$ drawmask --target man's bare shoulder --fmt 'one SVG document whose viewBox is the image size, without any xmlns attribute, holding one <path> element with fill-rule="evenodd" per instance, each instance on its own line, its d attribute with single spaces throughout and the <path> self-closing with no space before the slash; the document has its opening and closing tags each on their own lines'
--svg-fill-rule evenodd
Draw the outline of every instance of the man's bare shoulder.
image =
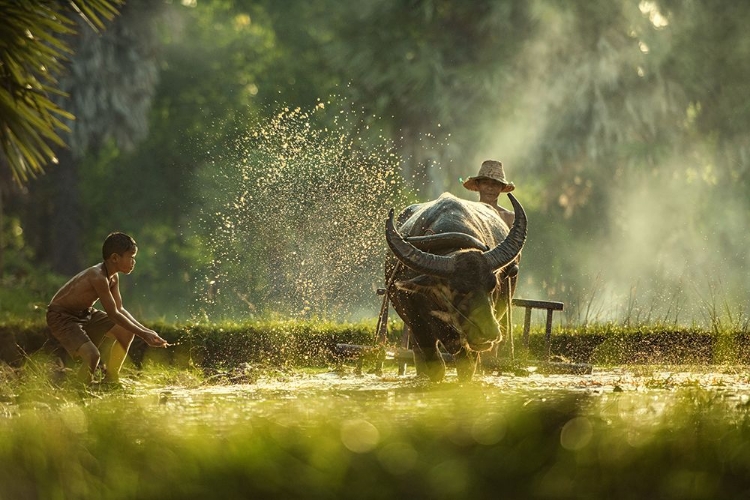
<svg viewBox="0 0 750 500">
<path fill-rule="evenodd" d="M 495 205 L 494 207 L 499 213 L 510 214 L 514 214 L 514 212 L 505 208 L 499 205 Z"/>
</svg>

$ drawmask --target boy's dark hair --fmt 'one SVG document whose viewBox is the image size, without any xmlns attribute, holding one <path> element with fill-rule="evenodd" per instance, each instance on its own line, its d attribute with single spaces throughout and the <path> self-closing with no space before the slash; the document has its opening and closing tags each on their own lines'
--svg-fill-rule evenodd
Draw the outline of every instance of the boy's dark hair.
<svg viewBox="0 0 750 500">
<path fill-rule="evenodd" d="M 137 245 L 134 239 L 125 233 L 119 232 L 115 232 L 108 235 L 104 242 L 102 249 L 102 255 L 105 260 L 114 253 L 122 255 L 126 252 L 137 249 Z"/>
</svg>

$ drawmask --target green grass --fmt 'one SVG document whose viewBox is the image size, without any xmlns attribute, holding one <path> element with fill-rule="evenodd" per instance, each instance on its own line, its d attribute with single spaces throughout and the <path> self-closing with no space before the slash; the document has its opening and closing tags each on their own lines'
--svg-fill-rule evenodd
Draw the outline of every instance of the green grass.
<svg viewBox="0 0 750 500">
<path fill-rule="evenodd" d="M 147 348 L 138 338 L 134 343 L 129 357 L 139 366 L 150 361 L 181 368 L 198 367 L 208 370 L 230 369 L 245 362 L 292 367 L 326 367 L 342 362 L 335 349 L 337 343 L 365 345 L 376 345 L 375 320 L 352 323 L 341 323 L 321 321 L 257 320 L 242 322 L 203 323 L 147 323 L 171 343 L 178 344 L 165 350 Z M 627 326 L 608 323 L 581 327 L 556 327 L 551 336 L 551 353 L 574 362 L 602 365 L 643 364 L 750 364 L 750 334 L 746 329 L 730 330 L 717 332 L 696 327 L 682 327 L 654 325 Z M 15 366 L 22 365 L 27 356 L 39 351 L 49 351 L 55 344 L 48 341 L 48 331 L 40 314 L 37 318 L 0 322 L 0 360 Z M 530 335 L 528 352 L 522 348 L 519 327 L 515 332 L 517 357 L 542 360 L 546 354 L 545 337 L 540 325 L 534 325 Z M 399 346 L 402 326 L 397 320 L 389 324 L 388 343 L 393 346 Z"/>
<path fill-rule="evenodd" d="M 366 392 L 297 394 L 297 401 L 249 392 L 228 400 L 217 397 L 197 401 L 197 394 L 182 406 L 146 390 L 140 395 L 127 391 L 97 397 L 75 396 L 18 404 L 0 420 L 0 498 L 152 499 L 161 498 L 367 498 L 646 498 L 683 499 L 744 498 L 750 486 L 750 451 L 750 420 L 746 403 L 696 388 L 662 392 L 660 397 L 635 392 L 594 396 L 578 394 L 500 394 L 486 386 L 450 384 L 426 386 L 410 385 L 391 393 Z"/>
<path fill-rule="evenodd" d="M 334 341 L 372 342 L 374 325 L 280 322 L 208 325 L 156 325 L 169 340 L 181 342 L 182 351 L 144 350 L 139 360 L 127 362 L 122 388 L 81 388 L 72 377 L 66 377 L 44 351 L 28 354 L 17 368 L 0 363 L 0 499 L 53 498 L 99 499 L 228 498 L 640 498 L 689 499 L 746 498 L 750 488 L 750 407 L 739 376 L 737 387 L 704 387 L 699 375 L 676 380 L 652 364 L 636 365 L 637 385 L 629 384 L 626 376 L 612 390 L 593 384 L 595 390 L 539 389 L 537 380 L 512 377 L 495 385 L 484 382 L 429 384 L 410 377 L 356 377 L 327 351 Z M 555 330 L 553 341 L 581 345 L 589 340 L 599 358 L 632 355 L 628 342 L 654 347 L 657 339 L 684 340 L 704 332 L 672 332 L 620 328 L 582 331 Z M 358 381 L 356 385 L 302 388 L 298 381 L 320 374 Z M 29 322 L 2 325 L 15 336 L 42 326 Z M 542 332 L 533 331 L 532 346 L 543 344 Z"/>
</svg>

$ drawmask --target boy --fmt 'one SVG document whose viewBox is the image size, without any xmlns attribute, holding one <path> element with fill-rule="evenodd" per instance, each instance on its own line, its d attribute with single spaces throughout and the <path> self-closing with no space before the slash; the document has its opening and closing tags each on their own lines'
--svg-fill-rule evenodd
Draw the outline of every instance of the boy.
<svg viewBox="0 0 750 500">
<path fill-rule="evenodd" d="M 124 308 L 119 290 L 119 272 L 130 274 L 134 268 L 137 245 L 131 237 L 123 233 L 117 232 L 109 235 L 104 242 L 102 250 L 103 262 L 82 271 L 71 279 L 55 294 L 47 308 L 47 323 L 52 334 L 74 358 L 79 357 L 84 361 L 79 375 L 83 382 L 91 383 L 100 359 L 99 347 L 105 335 L 114 339 L 104 381 L 110 383 L 118 382 L 120 370 L 134 336 L 138 335 L 149 345 L 155 347 L 167 347 L 167 342 L 154 331 L 143 326 Z M 106 313 L 92 307 L 98 299 Z"/>
</svg>

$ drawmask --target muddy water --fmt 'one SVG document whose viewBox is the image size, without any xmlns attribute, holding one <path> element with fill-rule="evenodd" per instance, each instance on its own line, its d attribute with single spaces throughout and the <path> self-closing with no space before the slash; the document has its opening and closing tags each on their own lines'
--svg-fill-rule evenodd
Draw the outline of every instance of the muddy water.
<svg viewBox="0 0 750 500">
<path fill-rule="evenodd" d="M 388 370 L 382 375 L 333 372 L 292 372 L 262 377 L 247 383 L 182 387 L 178 386 L 133 388 L 132 395 L 144 408 L 170 419 L 178 418 L 184 425 L 207 425 L 216 430 L 256 419 L 267 419 L 281 425 L 298 426 L 306 422 L 361 420 L 376 423 L 420 420 L 431 421 L 453 421 L 463 415 L 474 421 L 483 416 L 498 416 L 505 408 L 573 398 L 581 402 L 582 411 L 594 415 L 612 413 L 618 418 L 657 418 L 685 398 L 686 392 L 695 397 L 711 398 L 730 407 L 746 406 L 750 398 L 750 379 L 744 367 L 629 367 L 596 370 L 586 375 L 547 375 L 532 373 L 527 376 L 497 375 L 480 376 L 470 383 L 461 383 L 451 374 L 440 384 L 429 383 L 411 373 L 401 376 Z"/>
</svg>

